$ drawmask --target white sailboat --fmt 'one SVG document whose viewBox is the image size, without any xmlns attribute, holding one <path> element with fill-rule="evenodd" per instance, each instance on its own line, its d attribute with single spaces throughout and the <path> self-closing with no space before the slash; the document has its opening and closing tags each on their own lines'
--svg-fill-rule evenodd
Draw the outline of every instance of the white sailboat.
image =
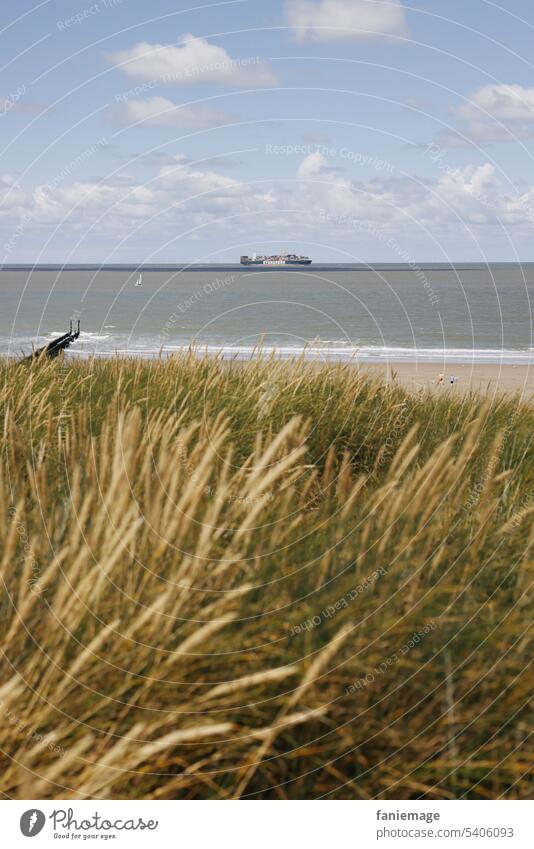
<svg viewBox="0 0 534 849">
<path fill-rule="evenodd" d="M 142 274 L 139 274 L 137 281 L 135 282 L 135 286 L 137 287 L 142 285 Z"/>
</svg>

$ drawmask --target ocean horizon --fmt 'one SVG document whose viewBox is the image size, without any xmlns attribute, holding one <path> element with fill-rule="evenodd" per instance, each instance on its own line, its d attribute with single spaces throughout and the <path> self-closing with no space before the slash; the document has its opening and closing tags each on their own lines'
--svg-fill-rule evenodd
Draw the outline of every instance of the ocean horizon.
<svg viewBox="0 0 534 849">
<path fill-rule="evenodd" d="M 313 260 L 311 266 L 261 266 L 251 266 L 243 265 L 239 262 L 229 263 L 216 262 L 204 263 L 193 261 L 183 261 L 171 263 L 153 263 L 144 261 L 134 262 L 100 263 L 68 262 L 42 263 L 38 262 L 0 263 L 0 273 L 6 271 L 73 271 L 98 270 L 121 271 L 152 271 L 185 270 L 196 271 L 226 269 L 234 269 L 244 271 L 295 272 L 318 269 L 323 270 L 327 269 L 349 271 L 385 270 L 398 271 L 418 269 L 425 270 L 469 270 L 491 268 L 517 268 L 534 266 L 534 260 L 524 261 L 497 261 L 477 262 L 460 260 L 447 262 L 416 261 L 403 263 L 373 262 L 341 263 Z"/>
</svg>

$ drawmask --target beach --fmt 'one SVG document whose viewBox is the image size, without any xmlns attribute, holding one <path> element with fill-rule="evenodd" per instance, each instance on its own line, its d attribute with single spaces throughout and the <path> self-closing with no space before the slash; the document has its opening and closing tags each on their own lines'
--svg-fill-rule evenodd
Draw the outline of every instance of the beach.
<svg viewBox="0 0 534 849">
<path fill-rule="evenodd" d="M 361 371 L 376 376 L 383 377 L 386 381 L 394 380 L 410 391 L 419 391 L 423 388 L 430 388 L 438 394 L 449 395 L 459 395 L 471 391 L 491 396 L 504 393 L 518 394 L 525 401 L 533 400 L 534 392 L 534 366 L 507 364 L 498 365 L 482 363 L 455 363 L 441 367 L 437 363 L 406 362 L 383 364 L 367 364 L 360 366 Z M 437 385 L 440 372 L 445 376 L 443 385 Z M 449 383 L 452 375 L 455 379 L 454 384 Z"/>
</svg>

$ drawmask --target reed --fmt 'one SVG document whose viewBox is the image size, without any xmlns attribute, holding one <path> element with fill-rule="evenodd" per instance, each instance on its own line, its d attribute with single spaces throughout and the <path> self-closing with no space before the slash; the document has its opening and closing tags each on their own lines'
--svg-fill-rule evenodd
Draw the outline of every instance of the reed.
<svg viewBox="0 0 534 849">
<path fill-rule="evenodd" d="M 532 794 L 529 710 L 533 640 L 530 632 L 534 488 L 533 408 L 509 397 L 411 395 L 401 388 L 364 377 L 352 366 L 321 366 L 263 358 L 242 365 L 191 354 L 153 363 L 131 360 L 0 363 L 1 457 L 0 467 L 1 639 L 0 720 L 2 739 L 0 791 L 10 798 L 531 798 Z"/>
</svg>

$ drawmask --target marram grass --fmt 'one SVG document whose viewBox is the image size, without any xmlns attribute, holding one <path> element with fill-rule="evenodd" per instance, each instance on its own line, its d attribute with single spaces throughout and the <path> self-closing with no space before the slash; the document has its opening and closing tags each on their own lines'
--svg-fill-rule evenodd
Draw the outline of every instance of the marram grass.
<svg viewBox="0 0 534 849">
<path fill-rule="evenodd" d="M 0 719 L 2 740 L 0 790 L 7 798 L 525 798 L 533 796 L 529 706 L 532 690 L 532 512 L 534 508 L 534 409 L 512 398 L 414 396 L 395 386 L 366 379 L 353 366 L 318 366 L 262 360 L 239 366 L 192 355 L 169 361 L 62 361 L 0 365 L 1 452 L 0 475 L 0 534 L 2 562 Z"/>
</svg>

